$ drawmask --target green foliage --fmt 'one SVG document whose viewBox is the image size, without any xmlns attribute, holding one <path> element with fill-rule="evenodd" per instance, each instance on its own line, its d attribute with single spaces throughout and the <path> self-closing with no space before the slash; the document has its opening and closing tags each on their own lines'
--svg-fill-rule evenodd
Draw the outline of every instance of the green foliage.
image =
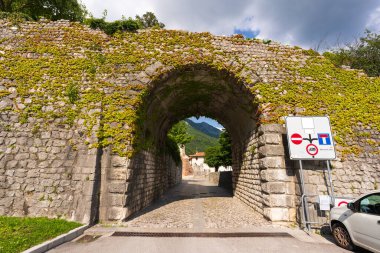
<svg viewBox="0 0 380 253">
<path fill-rule="evenodd" d="M 312 49 L 308 49 L 310 50 L 302 50 L 305 55 L 314 56 L 319 56 L 320 54 L 316 51 Z"/>
<path fill-rule="evenodd" d="M 347 65 L 355 69 L 362 69 L 370 76 L 380 76 L 380 35 L 366 30 L 365 37 L 361 37 L 357 42 L 335 50 L 331 52 L 325 52 L 323 55 L 328 58 L 337 66 Z"/>
<path fill-rule="evenodd" d="M 172 127 L 168 133 L 168 137 L 179 145 L 184 145 L 190 142 L 193 138 L 193 136 L 192 136 L 187 133 L 187 127 L 185 122 L 184 121 L 180 121 Z"/>
<path fill-rule="evenodd" d="M 23 251 L 33 246 L 65 233 L 81 225 L 81 224 L 74 222 L 69 222 L 64 220 L 43 218 L 30 218 L 8 217 L 0 217 L 0 252 L 5 253 L 14 253 Z"/>
<path fill-rule="evenodd" d="M 220 156 L 222 161 L 222 165 L 227 166 L 231 166 L 232 164 L 232 154 L 231 139 L 229 133 L 225 130 L 223 130 L 218 140 L 220 147 Z"/>
<path fill-rule="evenodd" d="M 144 84 L 129 84 L 117 85 L 109 80 L 139 72 L 158 61 L 176 73 L 180 73 L 183 66 L 207 66 L 213 71 L 224 71 L 238 78 L 247 87 L 251 84 L 251 92 L 256 98 L 253 102 L 258 105 L 258 124 L 283 123 L 283 117 L 294 113 L 296 107 L 305 109 L 299 115 L 319 115 L 326 114 L 330 116 L 336 141 L 345 147 L 347 138 L 355 138 L 356 133 L 353 129 L 358 123 L 376 130 L 380 128 L 380 118 L 378 113 L 380 102 L 380 79 L 363 76 L 357 71 L 348 71 L 337 68 L 328 60 L 323 57 L 306 55 L 299 49 L 280 52 L 285 54 L 279 62 L 275 57 L 259 58 L 268 65 L 268 70 L 284 74 L 279 81 L 252 83 L 253 76 L 239 75 L 257 59 L 247 63 L 238 57 L 235 52 L 223 51 L 213 43 L 213 37 L 207 33 L 191 33 L 179 31 L 153 30 L 141 33 L 116 33 L 112 38 L 90 31 L 80 24 L 71 23 L 69 27 L 65 27 L 60 30 L 62 36 L 59 41 L 51 37 L 55 30 L 54 26 L 34 25 L 28 36 L 2 39 L 2 56 L 0 78 L 4 80 L 12 80 L 4 85 L 8 89 L 12 88 L 17 90 L 18 97 L 31 99 L 31 103 L 25 103 L 25 108 L 21 110 L 14 107 L 8 107 L 1 110 L 13 110 L 21 122 L 27 123 L 29 116 L 44 120 L 41 129 L 58 118 L 67 118 L 68 125 L 81 118 L 86 131 L 84 135 L 90 136 L 95 130 L 99 138 L 98 143 L 90 143 L 89 147 L 112 146 L 113 151 L 123 156 L 129 156 L 142 149 L 155 147 L 153 141 L 138 137 L 144 136 L 141 127 L 149 116 L 145 106 L 150 102 L 143 99 L 151 87 Z M 232 92 L 228 90 L 217 90 L 224 86 L 214 81 L 212 85 L 199 82 L 182 82 L 176 94 L 181 94 L 181 105 L 189 106 L 197 102 L 207 107 L 212 101 L 211 91 Z M 70 82 L 77 84 L 81 96 L 74 104 L 68 103 L 67 86 Z M 257 40 L 249 41 L 239 38 L 226 38 L 233 45 L 245 45 L 249 47 L 261 42 Z M 274 44 L 265 47 L 274 54 L 282 49 Z M 160 68 L 154 75 L 170 74 L 166 68 Z M 162 90 L 167 93 L 166 99 L 173 91 L 169 86 Z M 168 108 L 176 111 L 178 115 L 187 108 Z M 0 91 L 0 98 L 10 95 L 9 91 Z M 347 149 L 347 151 L 356 154 L 360 149 Z M 26 57 L 31 52 L 39 57 Z M 91 68 L 96 71 L 96 75 L 90 73 Z M 101 117 L 101 127 L 95 127 L 99 122 Z M 53 110 L 43 110 L 50 106 Z M 81 57 L 73 56 L 77 52 Z M 306 64 L 298 64 L 306 60 Z M 156 77 L 151 77 L 154 83 Z M 8 47 L 9 44 L 17 46 Z"/>
<path fill-rule="evenodd" d="M 66 90 L 66 94 L 68 97 L 70 103 L 73 104 L 77 101 L 79 100 L 79 90 L 77 85 L 73 83 L 70 83 Z"/>
<path fill-rule="evenodd" d="M 187 144 L 186 145 L 186 154 L 189 155 L 193 154 L 198 151 L 203 153 L 206 149 L 208 147 L 217 145 L 218 141 L 218 138 L 216 138 L 197 129 L 190 125 L 187 125 L 187 131 L 189 135 L 193 136 L 193 139 Z"/>
<path fill-rule="evenodd" d="M 106 19 L 107 11 L 105 11 L 102 18 L 96 18 L 92 17 L 85 20 L 85 24 L 89 25 L 93 29 L 98 29 L 102 30 L 109 35 L 113 35 L 117 32 L 135 32 L 139 29 L 152 28 L 163 28 L 165 25 L 159 22 L 153 12 L 149 12 L 145 13 L 142 17 L 136 15 L 136 19 L 132 19 L 130 16 L 127 20 L 123 17 L 121 20 L 117 20 L 113 22 L 108 22 L 104 19 Z"/>
<path fill-rule="evenodd" d="M 263 40 L 263 44 L 265 44 L 269 45 L 272 41 L 273 40 L 268 39 L 267 40 Z"/>
<path fill-rule="evenodd" d="M 53 20 L 66 19 L 73 21 L 82 21 L 87 13 L 85 6 L 76 0 L 0 0 L 0 11 L 12 13 L 22 13 L 36 20 L 41 17 Z"/>
<path fill-rule="evenodd" d="M 33 19 L 24 13 L 14 12 L 11 13 L 9 12 L 0 11 L 0 19 L 7 19 L 11 20 L 13 24 L 17 24 L 24 21 L 30 21 Z"/>
<path fill-rule="evenodd" d="M 205 163 L 209 165 L 211 167 L 215 167 L 217 172 L 219 167 L 223 165 L 221 157 L 221 153 L 220 146 L 211 146 L 213 147 L 208 147 L 205 151 Z"/>
<path fill-rule="evenodd" d="M 141 16 L 143 17 L 138 16 L 137 14 L 136 19 L 136 20 L 139 24 L 139 27 L 144 29 L 149 28 L 164 28 L 165 26 L 163 23 L 159 22 L 157 18 L 154 13 L 150 12 L 146 12 L 146 13 Z"/>
<path fill-rule="evenodd" d="M 231 140 L 228 132 L 224 130 L 221 134 L 218 140 L 219 144 L 219 145 L 207 148 L 205 152 L 206 154 L 205 159 L 205 163 L 206 163 L 211 167 L 215 167 L 217 171 L 217 169 L 221 166 L 231 166 L 232 164 L 232 155 Z"/>
<path fill-rule="evenodd" d="M 167 151 L 171 156 L 178 166 L 181 160 L 179 147 L 177 142 L 173 139 L 172 138 L 172 137 L 168 135 L 166 140 L 165 145 Z"/>
<path fill-rule="evenodd" d="M 112 35 L 119 31 L 122 32 L 133 32 L 137 31 L 138 28 L 139 30 L 139 24 L 137 21 L 130 18 L 126 20 L 117 20 L 113 22 L 106 22 L 104 17 L 102 18 L 90 18 L 85 20 L 85 23 L 89 25 L 92 29 L 98 29 L 103 30 L 106 34 L 111 35 Z"/>
</svg>

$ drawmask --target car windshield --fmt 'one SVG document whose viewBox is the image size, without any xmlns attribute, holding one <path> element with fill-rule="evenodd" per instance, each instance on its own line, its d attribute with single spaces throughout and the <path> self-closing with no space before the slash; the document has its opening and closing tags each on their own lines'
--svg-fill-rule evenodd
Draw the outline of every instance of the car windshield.
<svg viewBox="0 0 380 253">
<path fill-rule="evenodd" d="M 374 194 L 365 198 L 360 201 L 360 212 L 380 215 L 380 194 Z"/>
</svg>

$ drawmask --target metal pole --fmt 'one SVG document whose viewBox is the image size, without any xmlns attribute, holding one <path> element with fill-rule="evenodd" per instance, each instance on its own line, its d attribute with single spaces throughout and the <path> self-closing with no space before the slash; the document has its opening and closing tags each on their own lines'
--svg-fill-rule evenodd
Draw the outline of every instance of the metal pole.
<svg viewBox="0 0 380 253">
<path fill-rule="evenodd" d="M 334 185 L 333 187 L 332 179 L 331 175 L 330 162 L 329 160 L 325 161 L 327 162 L 327 168 L 328 172 L 329 182 L 331 189 L 331 194 L 332 204 L 336 203 L 335 202 Z"/>
<path fill-rule="evenodd" d="M 300 173 L 301 186 L 302 192 L 302 196 L 306 196 L 305 197 L 301 197 L 301 202 L 304 208 L 303 209 L 305 216 L 305 221 L 306 227 L 310 233 L 310 228 L 309 219 L 308 221 L 309 215 L 308 210 L 307 201 L 305 201 L 307 197 L 305 192 L 305 188 L 303 175 L 303 171 L 302 160 L 299 160 L 300 169 L 299 173 Z"/>
</svg>

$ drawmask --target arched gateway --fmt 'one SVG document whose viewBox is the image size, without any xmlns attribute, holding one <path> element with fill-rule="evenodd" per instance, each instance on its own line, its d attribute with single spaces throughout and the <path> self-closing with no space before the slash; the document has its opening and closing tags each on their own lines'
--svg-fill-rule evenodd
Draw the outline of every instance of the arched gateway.
<svg viewBox="0 0 380 253">
<path fill-rule="evenodd" d="M 84 222 L 105 221 L 120 221 L 146 206 L 181 179 L 180 165 L 174 162 L 165 144 L 165 137 L 171 126 L 180 120 L 193 115 L 207 115 L 221 122 L 231 134 L 233 149 L 233 192 L 235 196 L 271 221 L 285 223 L 297 222 L 300 193 L 296 166 L 288 160 L 284 139 L 283 117 L 287 115 L 330 115 L 340 151 L 338 160 L 333 162 L 334 168 L 333 178 L 338 195 L 355 195 L 376 188 L 379 183 L 379 117 L 375 113 L 379 104 L 379 80 L 366 77 L 359 71 L 349 71 L 336 68 L 327 60 L 312 51 L 253 40 L 246 40 L 240 36 L 224 37 L 178 31 L 156 30 L 119 34 L 111 37 L 78 24 L 65 21 L 15 24 L 1 21 L 0 62 L 2 69 L 0 77 L 0 215 L 57 216 Z M 324 194 L 327 190 L 322 164 L 311 162 L 306 164 L 306 189 L 311 194 Z"/>
</svg>

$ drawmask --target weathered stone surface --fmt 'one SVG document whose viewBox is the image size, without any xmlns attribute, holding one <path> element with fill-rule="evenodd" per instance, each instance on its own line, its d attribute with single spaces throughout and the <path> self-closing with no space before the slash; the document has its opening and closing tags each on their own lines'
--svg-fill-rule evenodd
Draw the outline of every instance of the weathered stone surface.
<svg viewBox="0 0 380 253">
<path fill-rule="evenodd" d="M 102 150 L 89 147 L 97 142 L 97 130 L 101 128 L 100 119 L 104 111 L 99 100 L 83 109 L 84 116 L 97 115 L 93 122 L 83 118 L 75 119 L 73 124 L 67 124 L 66 118 L 55 118 L 68 110 L 77 108 L 75 104 L 67 105 L 67 97 L 53 98 L 51 92 L 32 89 L 29 97 L 18 95 L 14 77 L 4 73 L 4 79 L 0 81 L 0 87 L 10 94 L 0 97 L 0 214 L 13 215 L 47 216 L 54 217 L 61 214 L 65 218 L 85 222 L 90 221 L 91 206 L 99 206 L 101 220 L 121 220 L 148 205 L 181 180 L 181 168 L 168 157 L 150 147 L 149 151 L 142 151 L 129 158 L 121 157 L 111 152 L 112 147 L 106 147 Z M 267 45 L 251 41 L 235 43 L 235 38 L 211 36 L 210 46 L 214 47 L 221 53 L 211 57 L 207 48 L 198 48 L 206 61 L 191 62 L 190 66 L 168 66 L 156 59 L 144 62 L 141 66 L 130 64 L 110 66 L 114 70 L 111 75 L 96 73 L 96 86 L 109 95 L 124 87 L 134 87 L 123 90 L 122 95 L 135 102 L 140 90 L 170 91 L 166 97 L 159 92 L 152 95 L 156 102 L 147 106 L 155 115 L 146 115 L 145 132 L 141 134 L 157 139 L 155 145 L 160 143 L 168 125 L 186 115 L 205 113 L 218 118 L 233 131 L 234 141 L 233 187 L 234 195 L 257 212 L 274 221 L 295 221 L 297 202 L 301 194 L 297 164 L 285 158 L 284 127 L 278 124 L 256 124 L 265 122 L 270 113 L 264 105 L 258 109 L 252 107 L 252 95 L 247 99 L 244 95 L 247 89 L 255 89 L 254 83 L 280 84 L 294 79 L 286 71 L 278 72 L 278 59 L 289 59 L 303 66 L 310 57 L 303 54 L 292 55 L 297 50 L 275 44 Z M 337 196 L 355 196 L 378 188 L 380 184 L 379 145 L 380 137 L 378 129 L 360 125 L 354 130 L 361 134 L 346 143 L 363 151 L 357 156 L 338 154 L 338 159 L 332 163 L 333 179 Z M 110 53 L 113 49 L 108 37 L 100 32 L 77 26 L 65 21 L 40 23 L 20 23 L 19 38 L 32 38 L 36 35 L 41 43 L 46 39 L 58 48 L 64 48 L 70 59 L 84 59 L 84 55 L 93 55 L 96 45 L 88 46 L 87 35 L 77 44 L 83 46 L 71 48 L 64 46 L 65 32 L 73 28 L 79 28 L 79 33 L 96 36 L 99 40 L 105 39 L 110 48 L 101 48 L 102 53 Z M 326 194 L 328 190 L 325 164 L 305 162 L 304 176 L 307 194 Z M 201 84 L 202 95 L 211 95 L 210 104 L 198 101 L 186 104 L 186 108 L 179 107 L 177 90 L 186 82 Z M 39 59 L 43 57 L 56 60 L 54 55 L 42 55 L 35 53 L 18 52 L 19 42 L 6 38 L 15 38 L 5 23 L 0 27 L 4 49 L 12 55 L 26 59 Z M 42 112 L 51 112 L 54 117 L 44 119 L 32 116 L 25 118 L 18 112 L 34 104 L 41 91 L 44 103 Z M 90 73 L 83 69 L 76 80 L 81 80 L 81 95 L 92 92 Z M 224 70 L 220 72 L 204 63 L 210 60 L 223 70 L 229 65 L 239 70 L 239 80 L 235 80 L 234 74 Z M 40 82 L 59 83 L 63 82 L 51 75 L 48 66 Z M 109 126 L 130 129 L 125 118 L 121 117 L 120 122 L 114 122 Z M 135 112 L 141 108 L 137 105 L 123 104 L 115 110 L 125 111 L 130 105 Z M 236 61 L 225 61 L 223 56 L 228 54 L 245 64 L 244 70 Z M 162 52 L 160 48 L 158 54 L 181 53 L 180 45 L 176 45 L 173 52 Z M 299 105 L 293 108 L 295 113 L 304 113 L 304 108 Z M 96 199 L 100 193 L 100 204 L 90 202 Z M 24 204 L 29 206 L 27 215 L 24 210 Z M 131 149 L 132 143 L 126 143 L 126 149 Z M 94 123 L 93 131 L 86 129 Z M 47 37 L 41 36 L 41 31 L 45 31 Z M 258 90 L 257 98 L 263 97 Z M 208 89 L 216 93 L 207 94 Z M 193 58 L 183 54 L 183 58 Z M 296 82 L 306 82 L 302 78 Z M 252 81 L 245 84 L 246 78 Z M 130 59 L 137 62 L 141 59 Z M 101 87 L 97 84 L 108 84 Z"/>
</svg>

